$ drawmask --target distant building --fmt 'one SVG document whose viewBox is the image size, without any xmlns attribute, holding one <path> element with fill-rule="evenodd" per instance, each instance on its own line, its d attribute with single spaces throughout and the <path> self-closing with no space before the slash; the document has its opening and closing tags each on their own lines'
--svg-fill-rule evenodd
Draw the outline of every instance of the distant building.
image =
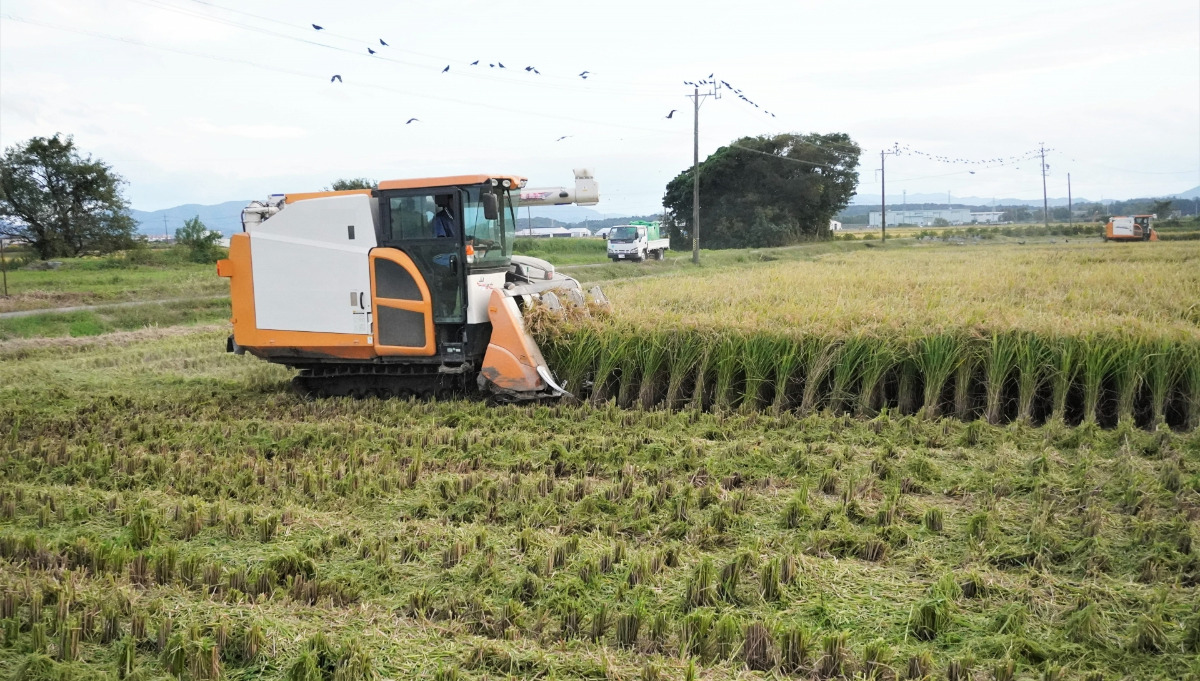
<svg viewBox="0 0 1200 681">
<path fill-rule="evenodd" d="M 932 226 L 937 219 L 943 219 L 952 225 L 969 224 L 972 220 L 971 210 L 964 208 L 957 209 L 887 210 L 887 225 L 892 226 L 908 225 L 919 226 Z M 879 227 L 882 223 L 881 211 L 872 211 L 869 215 L 869 225 L 873 227 Z"/>
<path fill-rule="evenodd" d="M 842 230 L 842 222 L 835 220 L 831 219 L 830 222 L 829 228 L 831 232 L 836 232 Z"/>
<path fill-rule="evenodd" d="M 548 228 L 529 228 L 516 231 L 516 237 L 546 238 L 555 237 L 569 237 L 574 236 L 569 229 L 562 227 L 552 227 Z"/>
<path fill-rule="evenodd" d="M 1000 211 L 987 211 L 983 212 L 974 212 L 970 213 L 972 220 L 972 222 L 982 224 L 993 224 L 1002 222 L 1004 213 Z"/>
</svg>

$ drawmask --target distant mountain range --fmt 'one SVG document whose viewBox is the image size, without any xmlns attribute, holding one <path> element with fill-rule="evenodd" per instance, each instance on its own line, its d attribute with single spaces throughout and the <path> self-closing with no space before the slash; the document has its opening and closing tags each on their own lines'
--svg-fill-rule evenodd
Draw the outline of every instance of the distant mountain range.
<svg viewBox="0 0 1200 681">
<path fill-rule="evenodd" d="M 137 224 L 140 233 L 152 236 L 160 236 L 166 234 L 173 237 L 176 230 L 183 226 L 186 220 L 197 217 L 212 230 L 219 231 L 228 236 L 241 230 L 241 210 L 251 202 L 243 199 L 242 201 L 230 201 L 213 205 L 188 204 L 155 211 L 130 210 L 131 215 Z"/>
<path fill-rule="evenodd" d="M 230 201 L 212 205 L 188 204 L 155 211 L 130 210 L 131 215 L 138 225 L 138 232 L 150 236 L 160 236 L 166 234 L 171 237 L 187 220 L 198 216 L 203 223 L 212 230 L 219 231 L 228 236 L 241 231 L 241 211 L 250 201 Z M 532 216 L 535 226 L 548 226 L 602 221 L 625 216 L 615 213 L 601 213 L 593 209 L 571 205 L 536 207 L 518 210 L 518 228 L 524 228 L 527 218 Z"/>
</svg>

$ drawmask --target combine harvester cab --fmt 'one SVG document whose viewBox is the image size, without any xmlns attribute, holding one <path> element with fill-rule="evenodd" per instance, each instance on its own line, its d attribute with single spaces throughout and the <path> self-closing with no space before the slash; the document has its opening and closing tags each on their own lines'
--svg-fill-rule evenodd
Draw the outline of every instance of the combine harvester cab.
<svg viewBox="0 0 1200 681">
<path fill-rule="evenodd" d="M 1120 216 L 1113 216 L 1106 225 L 1104 237 L 1105 241 L 1158 241 L 1158 235 L 1151 222 L 1158 217 L 1152 214 L 1150 215 Z"/>
<path fill-rule="evenodd" d="M 276 195 L 243 209 L 243 233 L 232 236 L 228 258 L 217 263 L 218 275 L 230 279 L 234 329 L 226 348 L 298 369 L 293 385 L 304 394 L 364 396 L 428 396 L 482 391 L 504 401 L 557 397 L 564 394 L 524 326 L 523 311 L 544 302 L 552 308 L 588 302 L 578 282 L 543 260 L 512 255 L 517 213 L 525 178 L 509 175 L 471 175 L 381 182 L 375 189 Z M 529 199 L 535 205 L 577 202 L 587 205 L 598 202 L 597 186 L 587 170 L 576 170 L 576 189 L 553 188 Z M 594 302 L 608 304 L 597 287 L 589 293 Z"/>
</svg>

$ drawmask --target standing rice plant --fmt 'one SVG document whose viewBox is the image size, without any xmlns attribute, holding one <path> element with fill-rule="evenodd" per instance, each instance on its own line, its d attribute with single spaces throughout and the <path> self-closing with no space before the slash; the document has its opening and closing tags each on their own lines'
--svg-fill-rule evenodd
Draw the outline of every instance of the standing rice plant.
<svg viewBox="0 0 1200 681">
<path fill-rule="evenodd" d="M 1032 333 L 1022 333 L 1017 335 L 1016 355 L 1018 400 L 1017 411 L 1017 419 L 1027 423 L 1032 420 L 1036 396 L 1045 380 L 1050 355 L 1048 347 L 1041 337 Z"/>
<path fill-rule="evenodd" d="M 1138 391 L 1146 381 L 1147 363 L 1146 357 L 1150 350 L 1143 341 L 1135 338 L 1121 340 L 1115 350 L 1115 366 L 1112 373 L 1117 394 L 1117 417 L 1120 422 L 1133 422 L 1135 402 Z"/>
<path fill-rule="evenodd" d="M 1166 411 L 1172 388 L 1177 385 L 1187 369 L 1187 361 L 1189 354 L 1186 348 L 1175 342 L 1167 340 L 1157 340 L 1148 346 L 1142 358 L 1143 364 L 1142 373 L 1151 396 L 1152 421 L 1154 426 L 1165 423 Z"/>
<path fill-rule="evenodd" d="M 999 423 L 1002 415 L 1002 399 L 1004 385 L 1017 367 L 1017 358 L 1020 350 L 1021 338 L 1014 334 L 993 334 L 987 346 L 983 360 L 986 401 L 984 417 L 987 422 L 993 424 Z"/>
<path fill-rule="evenodd" d="M 759 409 L 763 405 L 762 392 L 771 377 L 781 343 L 779 339 L 761 334 L 755 334 L 744 338 L 743 345 L 742 367 L 744 371 L 745 380 L 742 398 L 742 407 L 749 410 Z"/>
<path fill-rule="evenodd" d="M 1050 349 L 1049 356 L 1052 392 L 1051 403 L 1051 417 L 1059 422 L 1065 420 L 1068 398 L 1070 391 L 1082 369 L 1083 344 L 1078 339 L 1060 336 L 1047 343 Z"/>
<path fill-rule="evenodd" d="M 668 378 L 665 399 L 666 408 L 676 408 L 684 399 L 683 390 L 685 381 L 699 369 L 705 349 L 703 338 L 694 332 L 672 334 L 666 348 Z"/>
<path fill-rule="evenodd" d="M 713 375 L 715 366 L 715 357 L 719 340 L 713 338 L 707 334 L 703 339 L 702 351 L 694 368 L 694 382 L 690 402 L 693 409 L 699 410 L 705 408 L 705 397 L 709 387 L 709 382 L 716 379 Z"/>
<path fill-rule="evenodd" d="M 864 361 L 873 349 L 871 343 L 862 336 L 852 336 L 846 340 L 842 347 L 839 359 L 833 370 L 832 383 L 829 407 L 836 412 L 848 411 L 851 401 L 851 390 L 855 383 L 860 380 Z"/>
<path fill-rule="evenodd" d="M 774 365 L 773 379 L 775 390 L 775 394 L 772 406 L 772 410 L 778 413 L 793 407 L 788 396 L 790 387 L 805 363 L 804 351 L 809 345 L 789 339 L 780 339 Z"/>
<path fill-rule="evenodd" d="M 627 357 L 632 345 L 636 342 L 638 337 L 628 329 L 617 327 L 611 327 L 603 330 L 597 334 L 595 341 L 598 346 L 598 354 L 591 397 L 592 403 L 601 404 L 612 397 L 609 393 L 608 384 L 618 371 Z"/>
<path fill-rule="evenodd" d="M 737 401 L 735 380 L 739 372 L 743 369 L 744 357 L 746 350 L 746 338 L 740 334 L 729 334 L 723 336 L 713 347 L 713 362 L 715 370 L 714 399 L 714 406 L 720 409 L 731 409 Z"/>
<path fill-rule="evenodd" d="M 818 347 L 813 348 L 807 355 L 804 377 L 804 387 L 800 409 L 802 413 L 810 413 L 818 408 L 822 396 L 820 391 L 823 384 L 839 360 L 843 346 L 842 342 L 836 341 L 817 341 Z"/>
<path fill-rule="evenodd" d="M 971 396 L 972 384 L 978 367 L 981 363 L 984 349 L 981 343 L 973 339 L 964 339 L 964 345 L 962 353 L 962 360 L 955 371 L 954 409 L 956 417 L 964 420 L 969 418 L 971 409 Z"/>
<path fill-rule="evenodd" d="M 1200 429 L 1200 344 L 1192 345 L 1189 351 L 1185 353 L 1186 370 L 1184 374 L 1182 383 L 1184 400 L 1187 408 L 1186 427 L 1193 430 Z"/>
<path fill-rule="evenodd" d="M 1097 421 L 1102 388 L 1104 381 L 1117 371 L 1123 358 L 1118 346 L 1106 337 L 1093 334 L 1084 338 L 1081 345 L 1080 366 L 1083 394 L 1083 419 L 1085 423 L 1093 423 Z"/>
<path fill-rule="evenodd" d="M 883 381 L 888 372 L 894 368 L 897 360 L 897 354 L 894 346 L 889 342 L 873 337 L 860 337 L 867 348 L 862 358 L 862 363 L 859 373 L 859 392 L 856 411 L 861 416 L 876 414 L 882 406 Z"/>
<path fill-rule="evenodd" d="M 564 387 L 580 397 L 589 378 L 596 369 L 600 350 L 600 345 L 595 329 L 588 325 L 580 325 L 573 328 L 570 333 L 560 332 L 550 344 L 550 353 L 548 358 L 564 379 Z"/>
<path fill-rule="evenodd" d="M 923 409 L 926 417 L 933 418 L 939 416 L 941 395 L 949 378 L 965 358 L 965 339 L 955 334 L 947 333 L 940 333 L 921 338 L 917 342 L 915 348 L 914 361 L 924 380 Z"/>
<path fill-rule="evenodd" d="M 662 383 L 663 371 L 667 361 L 668 341 L 664 335 L 655 333 L 647 335 L 637 347 L 637 355 L 640 365 L 639 369 L 640 383 L 638 395 L 638 401 L 643 409 L 649 409 L 656 403 Z"/>
</svg>

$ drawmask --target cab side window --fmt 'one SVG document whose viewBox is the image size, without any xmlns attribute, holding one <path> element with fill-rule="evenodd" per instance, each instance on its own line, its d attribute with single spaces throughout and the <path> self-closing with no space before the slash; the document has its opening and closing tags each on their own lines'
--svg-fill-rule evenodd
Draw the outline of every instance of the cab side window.
<svg viewBox="0 0 1200 681">
<path fill-rule="evenodd" d="M 406 240 L 434 238 L 432 222 L 437 210 L 433 194 L 392 197 L 389 202 L 391 221 L 391 240 Z"/>
</svg>

